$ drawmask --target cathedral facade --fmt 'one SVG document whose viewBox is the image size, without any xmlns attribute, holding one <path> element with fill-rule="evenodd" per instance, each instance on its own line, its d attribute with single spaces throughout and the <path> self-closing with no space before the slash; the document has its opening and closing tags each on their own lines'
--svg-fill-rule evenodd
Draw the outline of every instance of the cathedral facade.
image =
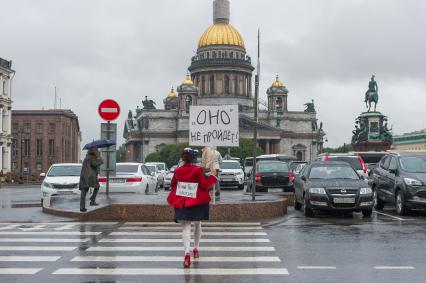
<svg viewBox="0 0 426 283">
<path fill-rule="evenodd" d="M 164 100 L 164 109 L 156 109 L 152 100 L 145 97 L 142 108 L 137 107 L 135 113 L 130 111 L 126 120 L 123 134 L 126 141 L 126 160 L 143 162 L 148 154 L 158 151 L 166 145 L 184 142 L 188 142 L 189 134 L 189 106 L 194 105 L 239 105 L 240 121 L 240 137 L 253 139 L 254 115 L 254 108 L 259 105 L 254 105 L 252 81 L 252 74 L 254 70 L 251 58 L 246 52 L 243 37 L 229 22 L 230 18 L 230 5 L 229 0 L 214 0 L 213 5 L 213 24 L 207 28 L 199 39 L 197 52 L 192 58 L 186 77 L 175 91 L 173 88 Z M 266 154 L 277 153 L 295 156 L 300 160 L 312 160 L 322 148 L 324 133 L 322 129 L 322 124 L 318 126 L 313 100 L 305 105 L 305 111 L 288 111 L 287 102 L 289 92 L 278 76 L 267 90 L 267 109 L 259 110 L 258 123 L 258 142 Z"/>
</svg>

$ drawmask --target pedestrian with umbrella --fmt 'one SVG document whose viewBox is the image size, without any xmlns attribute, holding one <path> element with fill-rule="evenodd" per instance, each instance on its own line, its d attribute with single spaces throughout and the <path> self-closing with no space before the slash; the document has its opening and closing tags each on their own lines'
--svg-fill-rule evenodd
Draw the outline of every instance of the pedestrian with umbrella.
<svg viewBox="0 0 426 283">
<path fill-rule="evenodd" d="M 85 158 L 83 162 L 80 176 L 79 189 L 81 191 L 80 200 L 80 212 L 87 212 L 86 205 L 86 195 L 90 188 L 94 189 L 92 194 L 90 198 L 90 206 L 97 206 L 96 199 L 97 194 L 100 186 L 98 180 L 98 175 L 100 171 L 100 166 L 104 163 L 100 155 L 98 148 L 107 147 L 115 144 L 114 142 L 107 140 L 99 140 L 91 142 L 85 145 L 83 149 L 88 151 Z"/>
</svg>

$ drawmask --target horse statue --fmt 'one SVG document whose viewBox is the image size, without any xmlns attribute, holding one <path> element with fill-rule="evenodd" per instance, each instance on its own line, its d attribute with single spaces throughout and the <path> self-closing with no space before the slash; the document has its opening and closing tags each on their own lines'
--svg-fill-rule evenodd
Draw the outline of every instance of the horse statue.
<svg viewBox="0 0 426 283">
<path fill-rule="evenodd" d="M 371 103 L 374 102 L 374 112 L 376 111 L 376 107 L 378 102 L 378 88 L 377 83 L 374 79 L 375 77 L 373 74 L 372 77 L 369 83 L 369 86 L 367 91 L 365 94 L 365 98 L 366 108 L 368 108 L 368 112 L 370 112 L 371 108 Z"/>
<path fill-rule="evenodd" d="M 145 110 L 151 110 L 156 109 L 155 105 L 156 103 L 152 100 L 148 100 L 147 96 L 145 96 L 145 100 L 142 101 L 144 111 Z"/>
</svg>

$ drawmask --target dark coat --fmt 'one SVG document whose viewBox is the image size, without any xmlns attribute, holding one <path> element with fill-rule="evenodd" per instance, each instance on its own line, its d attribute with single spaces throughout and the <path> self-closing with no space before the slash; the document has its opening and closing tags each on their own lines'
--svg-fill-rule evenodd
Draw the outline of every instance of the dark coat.
<svg viewBox="0 0 426 283">
<path fill-rule="evenodd" d="M 91 153 L 88 153 L 85 158 L 82 165 L 82 168 L 80 176 L 79 189 L 97 188 L 99 188 L 99 183 L 97 179 L 98 174 L 100 170 L 100 167 L 103 163 L 102 159 L 98 156 Z"/>
</svg>

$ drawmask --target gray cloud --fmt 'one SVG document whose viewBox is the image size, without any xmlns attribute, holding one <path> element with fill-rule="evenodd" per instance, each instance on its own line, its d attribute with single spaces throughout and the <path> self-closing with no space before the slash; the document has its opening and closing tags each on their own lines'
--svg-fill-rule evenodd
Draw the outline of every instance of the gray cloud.
<svg viewBox="0 0 426 283">
<path fill-rule="evenodd" d="M 30 1 L 0 1 L 0 7 L 6 8 L 0 19 L 2 30 L 0 57 L 13 60 L 13 66 L 17 73 L 14 82 L 13 97 L 15 109 L 30 109 L 51 108 L 53 104 L 53 88 L 56 84 L 64 107 L 72 109 L 79 116 L 85 142 L 99 135 L 98 103 L 104 98 L 115 98 L 122 106 L 123 115 L 117 121 L 121 135 L 126 112 L 135 108 L 146 95 L 155 100 L 159 106 L 171 87 L 180 83 L 196 50 L 199 37 L 212 20 L 211 0 L 107 1 L 56 1 L 52 0 Z M 376 74 L 379 85 L 379 110 L 388 115 L 396 133 L 401 133 L 426 127 L 422 108 L 426 101 L 425 92 L 426 39 L 422 34 L 426 21 L 423 15 L 426 5 L 423 1 L 383 0 L 374 1 L 360 0 L 347 1 L 231 0 L 231 22 L 243 35 L 248 52 L 255 58 L 257 28 L 261 27 L 262 49 L 261 98 L 266 99 L 265 92 L 277 72 L 290 91 L 289 108 L 300 111 L 304 102 L 315 99 L 319 119 L 323 121 L 330 145 L 339 145 L 350 140 L 354 118 L 365 109 L 362 101 L 371 73 Z"/>
</svg>

